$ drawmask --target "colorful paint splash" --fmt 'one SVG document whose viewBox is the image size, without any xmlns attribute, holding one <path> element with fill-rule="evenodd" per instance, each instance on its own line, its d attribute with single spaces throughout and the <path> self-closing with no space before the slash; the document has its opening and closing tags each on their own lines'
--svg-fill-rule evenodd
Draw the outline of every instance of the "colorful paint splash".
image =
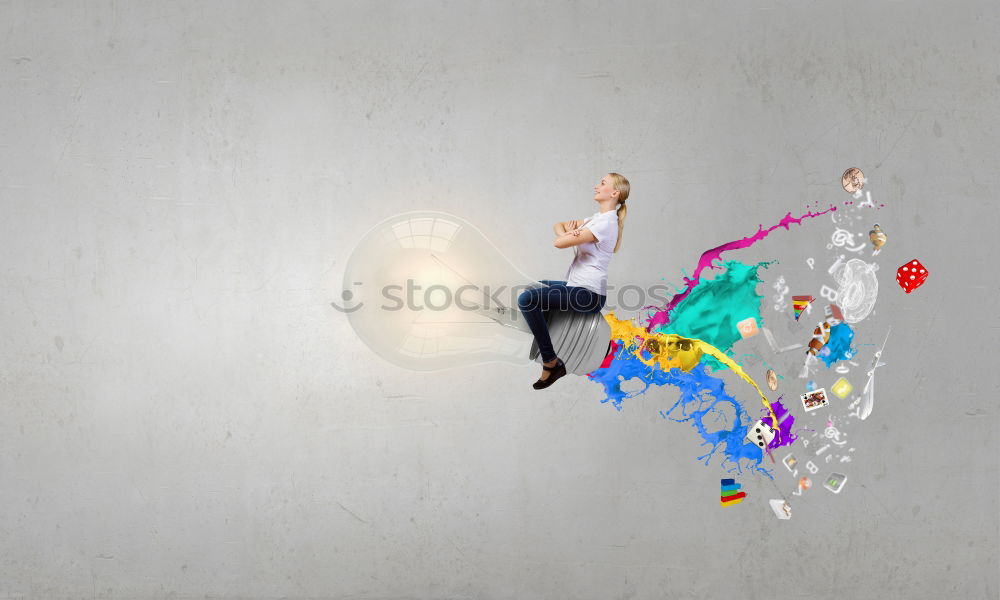
<svg viewBox="0 0 1000 600">
<path fill-rule="evenodd" d="M 679 422 L 690 421 L 711 450 L 700 457 L 706 464 L 720 447 L 724 453 L 723 466 L 731 462 L 731 469 L 742 470 L 740 461 L 745 458 L 754 469 L 772 478 L 771 472 L 761 466 L 764 451 L 744 439 L 750 420 L 740 402 L 726 392 L 723 380 L 710 374 L 709 368 L 729 368 L 758 392 L 767 415 L 764 422 L 777 425 L 775 438 L 767 447 L 774 448 L 792 444 L 796 438 L 790 431 L 794 420 L 780 402 L 770 403 L 761 389 L 727 353 L 741 336 L 735 323 L 751 317 L 761 323 L 760 302 L 763 297 L 757 294 L 758 269 L 771 263 L 746 264 L 730 260 L 715 266 L 725 251 L 748 248 L 779 227 L 789 229 L 790 225 L 837 210 L 832 206 L 824 211 L 793 218 L 789 212 L 778 224 L 766 229 L 761 225 L 754 235 L 703 252 L 691 278 L 684 277 L 685 288 L 671 298 L 667 306 L 650 315 L 644 328 L 616 318 L 612 312 L 605 315 L 612 330 L 612 351 L 601 367 L 587 376 L 603 385 L 606 397 L 602 402 L 612 402 L 619 411 L 624 399 L 645 393 L 651 385 L 672 385 L 681 391 L 676 403 L 660 415 Z M 725 426 L 711 431 L 704 419 L 711 414 L 717 419 L 724 418 L 723 406 L 732 407 L 733 419 Z M 629 393 L 621 389 L 622 382 L 638 380 L 645 385 L 641 390 Z M 705 268 L 722 270 L 712 281 L 701 281 Z"/>
<path fill-rule="evenodd" d="M 792 427 L 795 421 L 794 416 L 792 416 L 787 408 L 785 408 L 781 402 L 783 396 L 779 396 L 778 400 L 771 404 L 771 410 L 778 421 L 777 434 L 773 440 L 768 445 L 768 450 L 772 450 L 784 446 L 789 446 L 798 438 L 792 432 Z M 771 415 L 762 417 L 762 422 L 772 428 L 775 428 L 773 419 Z"/>
<path fill-rule="evenodd" d="M 717 348 L 703 340 L 684 337 L 676 334 L 650 333 L 628 321 L 616 319 L 612 310 L 605 317 L 611 328 L 611 338 L 624 343 L 618 355 L 630 353 L 641 363 L 647 367 L 667 371 L 678 368 L 686 372 L 692 369 L 701 362 L 702 357 L 706 354 L 728 367 L 757 391 L 764 406 L 770 408 L 769 401 L 759 386 L 743 371 L 742 367 Z M 608 369 L 612 369 L 617 361 L 613 361 Z"/>
<path fill-rule="evenodd" d="M 700 359 L 706 354 L 729 368 L 757 391 L 771 422 L 779 422 L 786 412 L 776 412 L 759 386 L 743 371 L 742 367 L 719 350 L 703 341 L 670 334 L 650 333 L 626 320 L 618 320 L 612 311 L 605 316 L 611 326 L 618 350 L 606 368 L 597 369 L 588 376 L 603 385 L 606 397 L 602 402 L 610 401 L 620 411 L 624 399 L 645 393 L 651 385 L 671 385 L 681 390 L 681 396 L 671 409 L 661 414 L 678 422 L 691 421 L 703 438 L 703 445 L 709 444 L 713 448 L 701 458 L 707 461 L 721 446 L 725 454 L 725 460 L 739 466 L 740 459 L 746 459 L 756 464 L 757 469 L 767 473 L 760 465 L 763 455 L 761 449 L 744 439 L 750 422 L 741 403 L 727 393 L 722 379 L 711 375 Z M 735 417 L 729 427 L 711 432 L 704 422 L 706 416 L 718 413 L 719 404 L 731 406 Z M 783 423 L 773 444 L 782 445 L 790 444 L 794 439 Z M 645 385 L 641 390 L 630 393 L 621 389 L 622 383 L 636 379 Z M 668 417 L 678 408 L 683 418 Z"/>
<path fill-rule="evenodd" d="M 763 324 L 760 307 L 763 296 L 756 293 L 757 284 L 762 282 L 758 275 L 758 269 L 772 264 L 767 262 L 748 265 L 735 261 L 726 261 L 723 266 L 724 271 L 711 280 L 703 281 L 686 296 L 674 309 L 668 324 L 658 326 L 650 330 L 665 333 L 674 333 L 682 336 L 700 339 L 728 354 L 736 342 L 743 338 L 735 323 L 751 317 Z M 725 367 L 722 363 L 711 357 L 706 359 L 709 367 L 717 370 Z"/>
<path fill-rule="evenodd" d="M 832 206 L 826 210 L 816 213 L 810 211 L 798 218 L 792 217 L 790 212 L 775 225 L 765 230 L 762 225 L 754 235 L 738 240 L 728 242 L 717 247 L 703 252 L 691 278 L 683 278 L 687 289 L 673 297 L 667 306 L 651 315 L 646 326 L 647 330 L 652 331 L 656 326 L 669 323 L 671 318 L 671 314 L 675 307 L 683 301 L 700 282 L 701 273 L 707 268 L 713 269 L 720 268 L 712 264 L 717 260 L 720 260 L 723 252 L 732 250 L 748 248 L 767 237 L 774 230 L 783 226 L 787 231 L 792 223 L 799 224 L 805 219 L 817 217 L 836 210 L 836 207 Z M 649 306 L 645 308 L 657 308 Z"/>
</svg>

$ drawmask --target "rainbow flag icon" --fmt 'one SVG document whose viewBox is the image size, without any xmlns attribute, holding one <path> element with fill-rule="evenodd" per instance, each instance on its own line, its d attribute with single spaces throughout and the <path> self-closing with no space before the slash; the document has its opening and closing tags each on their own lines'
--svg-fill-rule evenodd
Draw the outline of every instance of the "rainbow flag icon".
<svg viewBox="0 0 1000 600">
<path fill-rule="evenodd" d="M 747 493 L 738 491 L 741 487 L 741 485 L 736 483 L 734 479 L 721 479 L 721 506 L 730 506 L 740 503 Z"/>
<path fill-rule="evenodd" d="M 816 299 L 810 295 L 799 295 L 797 296 L 792 296 L 794 316 L 797 321 L 802 313 L 809 304 Z"/>
</svg>

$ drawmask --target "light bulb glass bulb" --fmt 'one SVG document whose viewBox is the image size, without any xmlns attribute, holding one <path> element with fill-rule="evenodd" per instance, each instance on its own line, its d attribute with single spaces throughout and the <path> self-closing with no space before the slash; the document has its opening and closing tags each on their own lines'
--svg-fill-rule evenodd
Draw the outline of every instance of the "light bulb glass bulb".
<svg viewBox="0 0 1000 600">
<path fill-rule="evenodd" d="M 405 368 L 426 371 L 486 362 L 523 363 L 529 359 L 532 336 L 516 304 L 518 294 L 525 289 L 542 286 L 513 265 L 479 229 L 459 217 L 436 211 L 415 211 L 394 216 L 373 227 L 360 241 L 347 263 L 344 280 L 345 297 L 355 303 L 353 310 L 346 311 L 351 325 L 362 340 L 382 358 Z"/>
</svg>

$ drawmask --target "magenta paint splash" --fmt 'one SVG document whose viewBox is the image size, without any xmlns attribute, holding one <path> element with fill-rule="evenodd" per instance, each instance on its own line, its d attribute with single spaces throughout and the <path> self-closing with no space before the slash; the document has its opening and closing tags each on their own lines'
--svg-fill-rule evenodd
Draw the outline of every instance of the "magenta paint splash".
<svg viewBox="0 0 1000 600">
<path fill-rule="evenodd" d="M 753 235 L 742 239 L 729 242 L 703 252 L 691 278 L 684 277 L 685 288 L 683 292 L 674 296 L 665 308 L 659 310 L 651 315 L 645 327 L 647 331 L 652 331 L 656 326 L 665 324 L 670 322 L 670 313 L 700 282 L 702 272 L 707 268 L 712 269 L 719 268 L 712 264 L 721 258 L 722 253 L 732 250 L 748 248 L 767 237 L 771 232 L 780 227 L 789 230 L 792 223 L 799 224 L 805 219 L 812 218 L 837 210 L 834 205 L 826 210 L 815 213 L 810 211 L 799 217 L 792 217 L 790 211 L 777 224 L 765 229 L 760 224 L 757 232 Z M 653 305 L 645 308 L 658 309 Z"/>
</svg>

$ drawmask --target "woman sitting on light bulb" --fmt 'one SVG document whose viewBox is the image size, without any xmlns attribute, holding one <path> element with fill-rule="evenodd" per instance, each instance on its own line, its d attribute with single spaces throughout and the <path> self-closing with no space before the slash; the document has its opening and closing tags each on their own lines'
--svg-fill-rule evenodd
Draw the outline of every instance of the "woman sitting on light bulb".
<svg viewBox="0 0 1000 600">
<path fill-rule="evenodd" d="M 630 184 L 626 178 L 616 173 L 608 173 L 595 187 L 594 201 L 598 203 L 599 211 L 587 219 L 557 223 L 553 228 L 556 235 L 554 246 L 561 249 L 575 246 L 575 256 L 569 268 L 566 281 L 541 280 L 545 286 L 525 291 L 518 297 L 518 305 L 536 340 L 543 362 L 543 374 L 533 385 L 533 389 L 544 389 L 567 373 L 565 366 L 555 353 L 544 314 L 548 310 L 570 310 L 586 313 L 599 313 L 606 303 L 607 267 L 613 253 L 617 252 L 627 211 L 625 202 L 629 194 Z"/>
</svg>

